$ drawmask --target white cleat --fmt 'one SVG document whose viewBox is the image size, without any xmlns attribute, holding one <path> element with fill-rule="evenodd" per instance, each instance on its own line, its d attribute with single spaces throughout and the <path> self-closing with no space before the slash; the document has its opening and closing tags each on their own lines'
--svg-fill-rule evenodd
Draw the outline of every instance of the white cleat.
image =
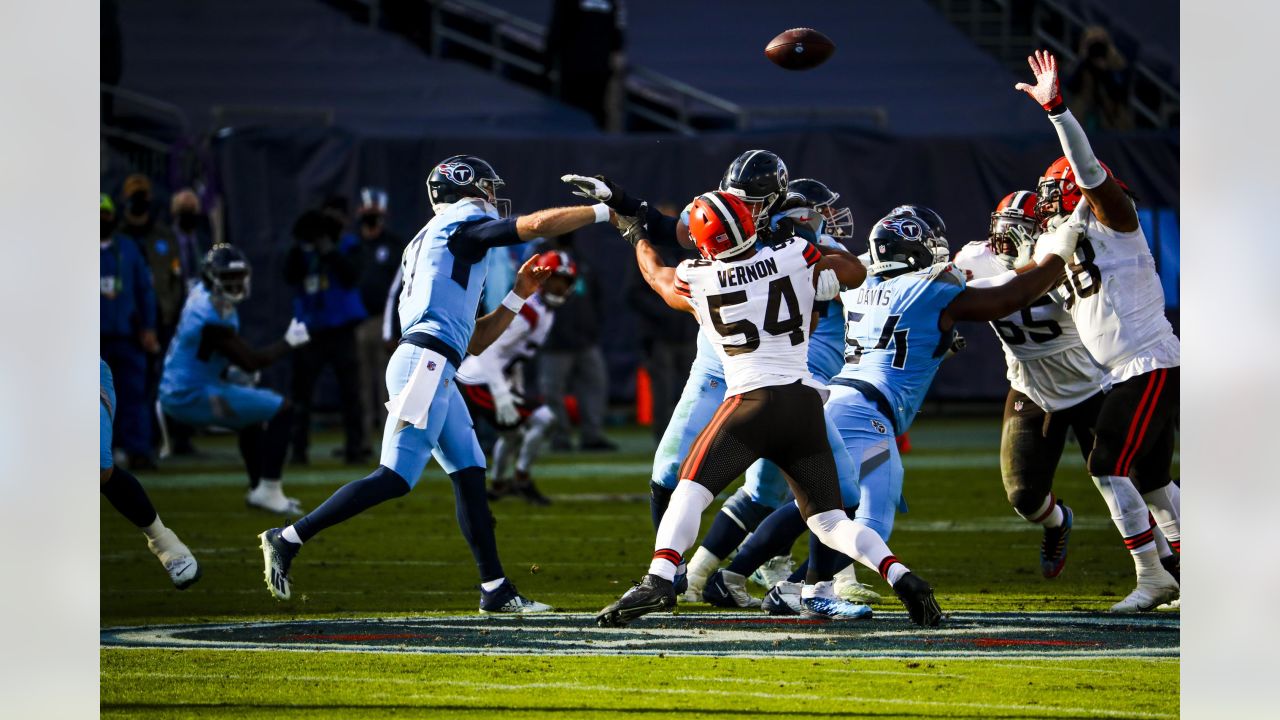
<svg viewBox="0 0 1280 720">
<path fill-rule="evenodd" d="M 278 514 L 289 515 L 303 515 L 300 503 L 296 498 L 285 496 L 278 483 L 270 485 L 266 482 L 261 482 L 258 486 L 246 493 L 245 500 L 247 506 Z"/>
<path fill-rule="evenodd" d="M 780 582 L 787 581 L 794 570 L 794 562 L 789 554 L 772 558 L 766 562 L 750 576 L 750 580 L 763 588 L 772 589 Z"/>
<path fill-rule="evenodd" d="M 737 573 L 726 570 L 718 570 L 708 579 L 707 584 L 703 591 L 703 601 L 718 607 L 731 608 L 754 608 L 761 607 L 762 601 L 750 595 L 746 589 L 747 578 Z"/>
<path fill-rule="evenodd" d="M 1161 569 L 1161 574 L 1144 581 L 1140 581 L 1136 588 L 1125 598 L 1111 607 L 1109 613 L 1131 613 L 1146 612 L 1154 610 L 1159 606 L 1179 598 L 1179 586 L 1176 580 L 1168 573 Z"/>
<path fill-rule="evenodd" d="M 802 584 L 784 580 L 775 585 L 766 595 L 762 602 L 762 610 L 771 615 L 778 616 L 793 616 L 803 614 L 804 610 L 802 599 Z"/>
<path fill-rule="evenodd" d="M 1157 611 L 1166 612 L 1180 612 L 1180 597 L 1169 602 L 1159 605 L 1156 609 Z"/>
<path fill-rule="evenodd" d="M 177 590 L 185 590 L 201 578 L 201 568 L 191 552 L 180 540 L 172 530 L 165 528 L 157 539 L 148 539 L 148 548 L 161 562 Z"/>
</svg>

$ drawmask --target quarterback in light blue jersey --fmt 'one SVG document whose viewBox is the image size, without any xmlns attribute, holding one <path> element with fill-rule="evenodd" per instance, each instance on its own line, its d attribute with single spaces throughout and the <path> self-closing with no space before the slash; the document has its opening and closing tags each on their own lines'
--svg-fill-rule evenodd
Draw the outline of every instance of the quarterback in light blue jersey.
<svg viewBox="0 0 1280 720">
<path fill-rule="evenodd" d="M 251 268 L 244 254 L 231 244 L 218 244 L 207 253 L 202 264 L 202 280 L 189 293 L 182 310 L 175 335 L 166 354 L 159 389 L 159 402 L 165 415 L 194 426 L 218 426 L 238 431 L 240 450 L 248 477 L 247 505 L 272 512 L 292 514 L 301 513 L 297 500 L 284 495 L 281 480 L 289 433 L 293 418 L 292 405 L 275 392 L 227 379 L 231 365 L 251 374 L 269 365 L 309 339 L 306 326 L 294 318 L 282 340 L 261 349 L 252 348 L 239 336 L 239 317 L 235 306 L 249 296 Z"/>
<path fill-rule="evenodd" d="M 290 565 L 304 542 L 324 530 L 387 500 L 409 493 L 433 456 L 453 482 L 460 528 L 472 551 L 481 575 L 481 612 L 523 613 L 547 611 L 550 607 L 521 596 L 502 570 L 486 493 L 485 461 L 465 403 L 454 379 L 465 354 L 479 354 L 499 336 L 551 270 L 528 263 L 518 272 L 515 288 L 496 311 L 476 320 L 486 274 L 485 256 L 492 249 L 518 244 L 539 237 L 552 237 L 616 217 L 606 205 L 555 208 L 517 217 L 507 217 L 508 202 L 496 195 L 504 183 L 489 163 L 472 155 L 456 155 L 439 162 L 426 180 L 434 216 L 405 248 L 401 270 L 403 281 L 398 304 L 402 337 L 386 371 L 389 416 L 384 430 L 379 467 L 366 477 L 343 486 L 314 511 L 288 527 L 269 529 L 260 535 L 268 591 L 280 600 L 291 597 Z"/>
</svg>

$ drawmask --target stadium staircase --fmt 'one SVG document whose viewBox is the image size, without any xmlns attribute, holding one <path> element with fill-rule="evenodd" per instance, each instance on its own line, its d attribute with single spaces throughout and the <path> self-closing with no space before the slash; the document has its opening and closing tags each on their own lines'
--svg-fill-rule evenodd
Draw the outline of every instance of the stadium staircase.
<svg viewBox="0 0 1280 720">
<path fill-rule="evenodd" d="M 1137 128 L 1175 129 L 1179 122 L 1178 55 L 1178 2 L 1139 0 L 1092 0 L 1069 2 L 1061 0 L 929 0 L 954 26 L 962 31 L 978 46 L 1020 77 L 1026 76 L 1026 58 L 1035 48 L 1049 48 L 1068 68 L 1077 62 L 1080 37 L 1086 28 L 1099 25 L 1107 30 L 1118 49 L 1130 62 L 1132 74 L 1128 97 Z"/>
</svg>

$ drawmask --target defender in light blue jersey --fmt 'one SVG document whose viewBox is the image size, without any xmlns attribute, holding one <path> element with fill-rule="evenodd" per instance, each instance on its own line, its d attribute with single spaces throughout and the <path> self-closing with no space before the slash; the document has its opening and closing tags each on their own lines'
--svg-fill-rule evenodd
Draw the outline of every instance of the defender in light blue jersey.
<svg viewBox="0 0 1280 720">
<path fill-rule="evenodd" d="M 496 311 L 476 320 L 486 272 L 485 256 L 491 249 L 518 244 L 539 237 L 554 237 L 615 216 L 605 205 L 549 209 L 516 218 L 506 217 L 508 202 L 496 195 L 504 183 L 485 159 L 460 154 L 439 162 L 426 180 L 434 216 L 406 247 L 402 260 L 398 318 L 404 334 L 388 364 L 386 378 L 390 398 L 379 467 L 367 477 L 344 485 L 318 508 L 289 527 L 266 530 L 260 536 L 268 591 L 280 600 L 291 597 L 290 564 L 304 542 L 322 530 L 346 520 L 386 500 L 405 495 L 414 487 L 432 456 L 447 471 L 453 483 L 460 528 L 474 555 L 481 577 L 481 612 L 525 613 L 547 611 L 550 607 L 523 597 L 503 574 L 486 493 L 485 462 L 465 403 L 454 378 L 465 353 L 479 354 L 505 330 L 526 299 L 551 271 L 528 262 L 517 275 L 516 288 Z"/>
<path fill-rule="evenodd" d="M 247 505 L 272 512 L 300 514 L 299 501 L 284 495 L 281 481 L 288 436 L 293 420 L 292 405 L 275 392 L 227 379 L 231 365 L 251 374 L 266 367 L 309 339 L 305 325 L 294 318 L 283 339 L 260 350 L 252 348 L 239 336 L 239 320 L 236 305 L 249 296 L 251 268 L 242 251 L 228 244 L 219 244 L 206 254 L 202 267 L 202 280 L 187 295 L 174 337 L 166 354 L 159 389 L 159 402 L 165 415 L 194 426 L 217 426 L 235 430 L 239 436 L 239 447 L 248 477 Z"/>
<path fill-rule="evenodd" d="M 1029 305 L 1057 283 L 1064 264 L 1058 262 L 1072 252 L 1079 229 L 1066 227 L 1056 234 L 1046 234 L 1037 247 L 1036 263 L 1005 286 L 966 289 L 963 272 L 950 265 L 944 223 L 937 213 L 919 205 L 900 206 L 876 223 L 869 236 L 870 278 L 861 288 L 843 294 L 847 322 L 845 367 L 832 379 L 827 414 L 835 423 L 858 470 L 861 495 L 855 518 L 887 540 L 892 530 L 896 510 L 906 510 L 902 494 L 903 468 L 894 437 L 909 430 L 942 361 L 952 349 L 956 320 L 992 321 Z"/>
</svg>

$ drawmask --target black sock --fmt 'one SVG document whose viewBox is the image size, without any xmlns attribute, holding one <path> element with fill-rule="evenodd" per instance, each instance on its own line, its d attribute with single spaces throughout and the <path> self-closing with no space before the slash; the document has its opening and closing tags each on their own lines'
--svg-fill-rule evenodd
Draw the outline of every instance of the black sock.
<svg viewBox="0 0 1280 720">
<path fill-rule="evenodd" d="M 262 468 L 262 450 L 264 431 L 261 424 L 254 424 L 241 429 L 238 433 L 238 444 L 248 478 L 248 485 L 251 490 L 257 487 L 263 475 Z"/>
<path fill-rule="evenodd" d="M 301 540 L 305 542 L 322 530 L 349 519 L 369 508 L 391 499 L 405 495 L 411 490 L 408 484 L 399 474 L 384 466 L 380 467 L 365 478 L 349 483 L 340 488 L 320 506 L 292 525 Z"/>
<path fill-rule="evenodd" d="M 810 553 L 805 581 L 808 585 L 833 579 L 836 572 L 848 566 L 853 561 L 845 555 L 821 543 L 816 536 L 811 534 L 809 543 Z"/>
<path fill-rule="evenodd" d="M 711 527 L 703 539 L 702 546 L 718 558 L 725 558 L 737 548 L 747 536 L 747 530 L 741 527 L 723 509 L 715 514 Z"/>
<path fill-rule="evenodd" d="M 772 557 L 789 553 L 793 544 L 807 528 L 805 521 L 798 507 L 792 502 L 788 502 L 777 509 L 762 522 L 751 537 L 740 547 L 737 555 L 727 568 L 731 571 L 747 577 Z"/>
<path fill-rule="evenodd" d="M 650 482 L 650 492 L 651 496 L 650 500 L 651 518 L 655 532 L 656 532 L 665 513 L 674 490 L 666 488 L 656 483 Z"/>
<path fill-rule="evenodd" d="M 123 468 L 115 467 L 107 482 L 100 484 L 100 491 L 118 512 L 137 527 L 146 528 L 156 521 L 157 513 L 145 491 L 136 477 Z"/>
<path fill-rule="evenodd" d="M 267 422 L 262 441 L 262 477 L 273 479 L 282 479 L 283 468 L 289 444 L 289 435 L 291 431 L 294 419 L 294 411 L 293 406 L 287 399 L 282 405 L 280 410 Z"/>
<path fill-rule="evenodd" d="M 499 558 L 494 528 L 496 522 L 489 508 L 485 484 L 485 470 L 478 467 L 469 467 L 450 474 L 454 486 L 457 517 L 460 529 L 470 547 L 479 570 L 482 582 L 499 579 L 505 575 Z"/>
</svg>

